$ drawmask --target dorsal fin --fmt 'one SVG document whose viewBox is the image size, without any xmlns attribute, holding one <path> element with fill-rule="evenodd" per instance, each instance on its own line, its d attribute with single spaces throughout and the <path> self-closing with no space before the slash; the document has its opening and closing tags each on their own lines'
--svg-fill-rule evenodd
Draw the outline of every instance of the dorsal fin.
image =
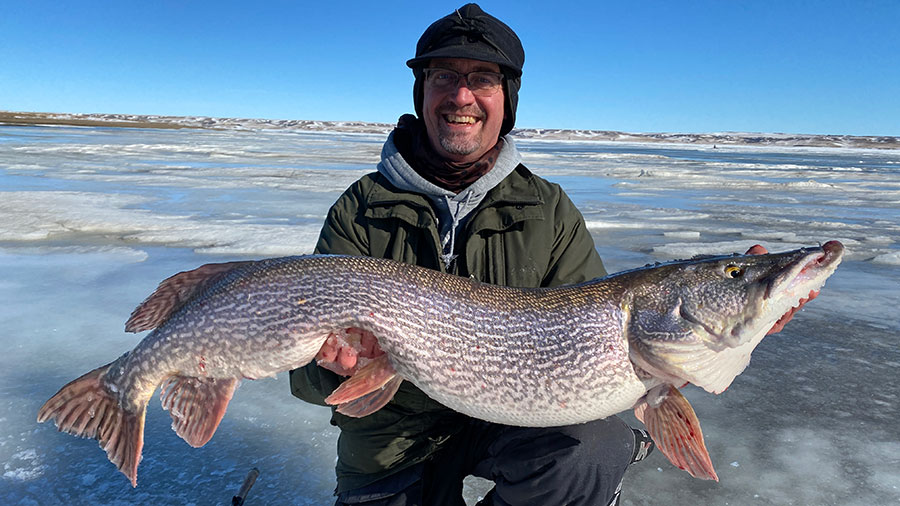
<svg viewBox="0 0 900 506">
<path fill-rule="evenodd" d="M 125 325 L 126 332 L 139 332 L 156 328 L 164 322 L 190 299 L 221 279 L 229 272 L 241 266 L 252 263 L 252 261 L 241 261 L 235 262 L 205 264 L 195 269 L 178 273 L 162 281 L 154 292 L 133 311 Z"/>
</svg>

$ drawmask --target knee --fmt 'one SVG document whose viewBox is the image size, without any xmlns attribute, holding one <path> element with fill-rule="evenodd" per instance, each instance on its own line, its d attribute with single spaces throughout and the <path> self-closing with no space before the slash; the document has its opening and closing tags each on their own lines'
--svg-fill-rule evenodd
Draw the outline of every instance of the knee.
<svg viewBox="0 0 900 506">
<path fill-rule="evenodd" d="M 618 417 L 612 416 L 605 419 L 560 428 L 561 432 L 579 442 L 574 448 L 570 458 L 575 462 L 589 467 L 596 466 L 604 468 L 624 470 L 630 464 L 634 449 L 634 435 L 631 427 Z"/>
<path fill-rule="evenodd" d="M 490 451 L 496 460 L 514 467 L 522 468 L 524 472 L 534 472 L 538 469 L 547 470 L 557 468 L 565 471 L 572 470 L 592 469 L 598 467 L 626 468 L 631 461 L 634 447 L 634 437 L 631 427 L 615 416 L 604 419 L 575 425 L 545 428 L 515 428 L 494 442 Z"/>
<path fill-rule="evenodd" d="M 519 430 L 514 440 L 506 442 L 495 456 L 494 478 L 496 483 L 495 504 L 535 503 L 538 498 L 541 504 L 606 504 L 614 494 L 631 460 L 635 438 L 630 427 L 617 417 L 572 426 Z"/>
</svg>

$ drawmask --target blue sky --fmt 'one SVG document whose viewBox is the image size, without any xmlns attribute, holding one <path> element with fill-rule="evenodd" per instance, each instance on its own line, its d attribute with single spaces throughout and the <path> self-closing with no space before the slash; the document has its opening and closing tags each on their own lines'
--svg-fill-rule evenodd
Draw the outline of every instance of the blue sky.
<svg viewBox="0 0 900 506">
<path fill-rule="evenodd" d="M 780 0 L 531 2 L 481 1 L 480 6 L 514 28 L 525 45 L 526 61 L 517 119 L 518 127 L 571 128 L 641 132 L 705 132 L 738 131 L 900 136 L 900 1 L 800 1 Z M 0 12 L 0 110 L 117 113 L 394 122 L 400 114 L 412 111 L 412 75 L 403 62 L 414 55 L 415 43 L 427 25 L 463 3 L 438 1 L 323 2 L 137 1 L 73 2 L 4 0 Z"/>
</svg>

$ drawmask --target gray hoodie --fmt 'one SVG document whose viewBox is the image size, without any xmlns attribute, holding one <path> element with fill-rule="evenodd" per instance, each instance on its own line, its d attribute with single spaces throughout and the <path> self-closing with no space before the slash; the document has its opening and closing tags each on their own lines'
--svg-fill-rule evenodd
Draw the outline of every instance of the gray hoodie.
<svg viewBox="0 0 900 506">
<path fill-rule="evenodd" d="M 454 253 L 456 236 L 465 224 L 468 218 L 488 192 L 498 184 L 520 164 L 522 158 L 510 136 L 503 137 L 504 143 L 494 167 L 487 173 L 457 194 L 437 186 L 423 178 L 409 165 L 396 148 L 391 132 L 383 148 L 377 170 L 399 189 L 425 195 L 435 204 L 442 249 L 441 259 L 449 271 L 456 257 Z"/>
</svg>

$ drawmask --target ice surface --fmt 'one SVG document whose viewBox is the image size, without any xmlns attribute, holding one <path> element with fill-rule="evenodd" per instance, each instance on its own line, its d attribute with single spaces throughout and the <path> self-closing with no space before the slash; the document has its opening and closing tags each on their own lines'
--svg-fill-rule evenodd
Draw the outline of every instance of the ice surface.
<svg viewBox="0 0 900 506">
<path fill-rule="evenodd" d="M 34 421 L 39 406 L 66 382 L 132 348 L 141 337 L 122 332 L 127 314 L 167 276 L 204 263 L 310 252 L 328 207 L 353 180 L 374 168 L 384 136 L 268 130 L 224 131 L 54 127 L 0 127 L 0 330 L 5 350 L 0 356 L 0 498 L 11 504 L 227 504 L 252 466 L 262 471 L 247 504 L 331 504 L 336 430 L 328 424 L 329 411 L 292 398 L 284 374 L 277 379 L 245 382 L 238 390 L 216 435 L 203 449 L 192 449 L 170 430 L 171 421 L 155 399 L 149 409 L 138 489 L 132 489 L 93 441 L 75 439 Z M 896 314 L 900 296 L 900 153 L 878 149 L 750 148 L 524 140 L 519 142 L 531 170 L 562 185 L 580 208 L 610 272 L 668 259 L 743 251 L 756 242 L 778 252 L 838 238 L 847 246 L 847 258 L 819 295 L 783 332 L 764 339 L 748 368 L 725 393 L 716 397 L 691 387 L 684 389 L 701 422 L 721 483 L 701 482 L 676 469 L 657 453 L 627 472 L 623 505 L 689 504 L 848 505 L 899 503 L 900 401 L 900 323 Z M 485 481 L 470 480 L 466 492 L 470 503 L 485 490 Z"/>
</svg>

